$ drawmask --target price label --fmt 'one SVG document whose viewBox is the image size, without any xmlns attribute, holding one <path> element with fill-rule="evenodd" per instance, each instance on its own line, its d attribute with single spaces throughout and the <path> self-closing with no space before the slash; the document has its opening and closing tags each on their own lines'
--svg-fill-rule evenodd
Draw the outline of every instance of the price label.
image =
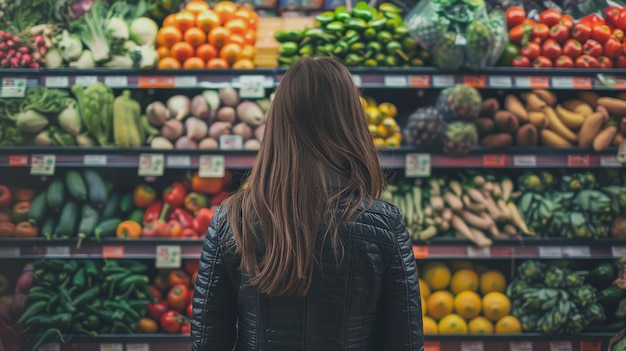
<svg viewBox="0 0 626 351">
<path fill-rule="evenodd" d="M 552 77 L 552 88 L 559 89 L 572 89 L 574 85 L 573 82 L 573 78 L 571 77 Z"/>
<path fill-rule="evenodd" d="M 91 86 L 99 81 L 97 76 L 76 76 L 75 79 L 75 85 L 81 85 L 85 87 Z"/>
<path fill-rule="evenodd" d="M 198 84 L 196 76 L 176 76 L 174 79 L 174 86 L 180 88 L 192 88 L 197 87 Z"/>
<path fill-rule="evenodd" d="M 483 342 L 462 342 L 461 346 L 461 350 L 464 351 L 484 351 L 484 346 Z"/>
<path fill-rule="evenodd" d="M 467 248 L 467 256 L 470 257 L 474 257 L 478 258 L 483 257 L 491 257 L 491 251 L 489 247 L 480 248 L 471 246 Z"/>
<path fill-rule="evenodd" d="M 483 158 L 483 166 L 486 167 L 496 167 L 500 168 L 501 167 L 505 167 L 507 164 L 507 155 L 503 155 L 497 154 L 499 155 L 484 155 Z"/>
<path fill-rule="evenodd" d="M 243 98 L 261 98 L 265 97 L 265 77 L 261 75 L 255 76 L 250 75 L 248 76 L 242 76 L 239 78 L 240 82 L 240 88 L 239 95 Z"/>
<path fill-rule="evenodd" d="M 11 258 L 20 257 L 21 253 L 21 251 L 19 247 L 0 247 L 0 258 Z"/>
<path fill-rule="evenodd" d="M 23 167 L 28 165 L 28 155 L 10 155 L 9 158 L 9 166 L 14 167 Z"/>
<path fill-rule="evenodd" d="M 49 343 L 41 346 L 38 351 L 59 351 L 61 350 L 60 345 L 59 343 Z"/>
<path fill-rule="evenodd" d="M 406 155 L 405 168 L 405 177 L 429 177 L 431 174 L 431 159 L 430 154 L 424 154 L 410 153 Z"/>
<path fill-rule="evenodd" d="M 593 83 L 591 78 L 589 77 L 574 77 L 573 80 L 573 88 L 576 89 L 592 89 L 593 87 Z"/>
<path fill-rule="evenodd" d="M 513 166 L 518 167 L 535 167 L 537 163 L 536 156 L 534 155 L 514 155 L 513 158 Z"/>
<path fill-rule="evenodd" d="M 558 341 L 556 342 L 550 342 L 550 351 L 573 351 L 572 344 L 571 342 L 567 341 Z"/>
<path fill-rule="evenodd" d="M 219 140 L 220 148 L 220 149 L 225 150 L 239 150 L 243 149 L 243 139 L 241 136 L 237 135 L 222 135 Z"/>
<path fill-rule="evenodd" d="M 126 351 L 150 351 L 150 347 L 149 344 L 126 344 Z"/>
<path fill-rule="evenodd" d="M 84 155 L 84 158 L 83 163 L 86 165 L 106 165 L 107 163 L 107 156 L 105 155 Z"/>
<path fill-rule="evenodd" d="M 532 342 L 511 342 L 510 345 L 510 351 L 533 351 L 533 346 Z"/>
<path fill-rule="evenodd" d="M 484 75 L 467 75 L 465 76 L 464 77 L 464 83 L 467 85 L 478 88 L 484 88 L 486 85 L 486 76 Z"/>
<path fill-rule="evenodd" d="M 138 87 L 143 88 L 171 88 L 175 87 L 175 77 L 171 76 L 153 76 L 149 77 L 138 77 Z"/>
<path fill-rule="evenodd" d="M 49 88 L 66 88 L 70 86 L 69 81 L 69 77 L 65 76 L 49 76 L 45 78 L 45 86 Z"/>
<path fill-rule="evenodd" d="M 0 92 L 0 97 L 5 98 L 17 98 L 24 97 L 26 89 L 27 83 L 26 78 L 2 78 L 2 86 Z"/>
<path fill-rule="evenodd" d="M 428 75 L 410 75 L 408 79 L 409 79 L 409 85 L 410 87 L 419 88 L 429 88 L 430 86 L 430 76 Z"/>
<path fill-rule="evenodd" d="M 107 344 L 102 343 L 101 345 L 100 343 L 100 351 L 124 351 L 123 346 L 123 344 L 109 343 L 105 343 Z"/>
<path fill-rule="evenodd" d="M 199 161 L 199 177 L 204 178 L 220 178 L 224 177 L 225 173 L 225 159 L 223 155 L 201 155 Z"/>
<path fill-rule="evenodd" d="M 421 246 L 415 245 L 414 244 L 413 249 L 414 258 L 419 259 L 421 259 L 428 258 L 429 254 L 428 246 Z"/>
<path fill-rule="evenodd" d="M 580 351 L 601 351 L 602 347 L 602 342 L 600 341 L 581 341 L 580 346 Z"/>
<path fill-rule="evenodd" d="M 550 87 L 549 77 L 536 76 L 532 76 L 530 77 L 529 78 L 529 82 L 530 88 L 537 89 L 546 89 Z"/>
<path fill-rule="evenodd" d="M 128 87 L 128 78 L 125 76 L 108 76 L 104 78 L 104 84 L 109 87 L 112 88 L 124 88 Z"/>
<path fill-rule="evenodd" d="M 46 247 L 46 252 L 45 256 L 60 256 L 65 257 L 70 255 L 70 250 L 69 246 L 48 246 L 50 247 Z"/>
<path fill-rule="evenodd" d="M 617 257 L 622 257 L 626 256 L 626 246 L 613 246 L 612 249 L 612 256 Z"/>
<path fill-rule="evenodd" d="M 55 169 L 56 159 L 56 155 L 44 155 L 39 154 L 35 155 L 32 155 L 31 162 L 31 166 L 30 175 L 40 175 L 49 176 L 54 175 Z"/>
<path fill-rule="evenodd" d="M 590 248 L 587 246 L 571 246 L 569 247 L 563 247 L 562 249 L 564 258 L 565 257 L 590 257 L 591 255 Z"/>
<path fill-rule="evenodd" d="M 362 77 L 359 75 L 352 75 L 354 82 L 357 87 L 361 87 L 362 85 Z"/>
<path fill-rule="evenodd" d="M 155 264 L 156 268 L 181 268 L 181 247 L 176 245 L 158 245 L 156 248 L 156 260 Z"/>
<path fill-rule="evenodd" d="M 168 167 L 189 167 L 191 164 L 191 160 L 190 156 L 178 155 L 171 155 L 167 156 L 166 161 Z"/>
<path fill-rule="evenodd" d="M 568 166 L 571 167 L 589 167 L 590 165 L 590 156 L 588 155 L 568 155 Z"/>
<path fill-rule="evenodd" d="M 510 88 L 513 86 L 512 79 L 511 77 L 507 76 L 490 76 L 489 79 L 489 86 L 493 88 Z"/>
<path fill-rule="evenodd" d="M 562 257 L 563 253 L 561 247 L 555 246 L 540 246 L 538 249 L 539 257 Z"/>
<path fill-rule="evenodd" d="M 440 342 L 425 342 L 424 345 L 424 351 L 440 351 Z"/>
<path fill-rule="evenodd" d="M 408 86 L 408 81 L 407 76 L 397 75 L 385 75 L 384 78 L 384 85 L 388 87 L 404 87 Z"/>
<path fill-rule="evenodd" d="M 124 247 L 122 246 L 103 246 L 102 249 L 102 257 L 105 258 L 123 258 L 124 254 Z"/>
<path fill-rule="evenodd" d="M 164 172 L 164 154 L 140 154 L 139 160 L 138 171 L 138 176 L 162 176 Z"/>
<path fill-rule="evenodd" d="M 614 155 L 601 155 L 600 158 L 600 165 L 603 167 L 621 167 L 621 164 L 617 161 L 617 157 Z"/>
<path fill-rule="evenodd" d="M 452 86 L 456 83 L 455 82 L 454 76 L 450 75 L 434 75 L 433 78 L 433 87 L 438 88 L 443 88 L 447 87 Z"/>
</svg>

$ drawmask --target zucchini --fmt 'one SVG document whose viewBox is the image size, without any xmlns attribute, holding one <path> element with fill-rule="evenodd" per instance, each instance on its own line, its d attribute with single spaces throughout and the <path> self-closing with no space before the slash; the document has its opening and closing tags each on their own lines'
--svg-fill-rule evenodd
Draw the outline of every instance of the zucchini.
<svg viewBox="0 0 626 351">
<path fill-rule="evenodd" d="M 77 248 L 81 247 L 83 241 L 93 234 L 95 228 L 98 223 L 99 219 L 99 212 L 95 209 L 89 204 L 86 203 L 82 205 L 81 212 L 81 219 L 78 228 L 78 237 Z"/>
<path fill-rule="evenodd" d="M 49 216 L 44 220 L 40 230 L 41 235 L 47 239 L 48 240 L 50 240 L 55 233 L 55 229 L 57 224 L 56 221 L 56 217 L 54 216 Z"/>
<path fill-rule="evenodd" d="M 107 219 L 119 216 L 119 209 L 121 197 L 119 193 L 115 192 L 109 193 L 109 195 L 102 212 L 101 220 Z"/>
<path fill-rule="evenodd" d="M 66 180 L 66 186 L 68 190 L 69 194 L 74 200 L 79 202 L 83 202 L 87 200 L 87 188 L 85 182 L 80 174 L 76 170 L 72 170 L 67 172 L 65 180 Z"/>
<path fill-rule="evenodd" d="M 56 236 L 60 236 L 65 238 L 69 238 L 76 235 L 77 224 L 78 214 L 78 208 L 75 202 L 68 202 L 63 207 L 55 233 Z"/>
<path fill-rule="evenodd" d="M 111 218 L 100 221 L 94 230 L 95 237 L 99 241 L 105 237 L 112 237 L 116 235 L 117 226 L 122 222 L 119 218 Z"/>
<path fill-rule="evenodd" d="M 41 192 L 35 197 L 30 206 L 28 213 L 28 218 L 30 223 L 40 226 L 43 221 L 47 211 L 47 192 Z"/>
<path fill-rule="evenodd" d="M 104 206 L 107 200 L 107 192 L 104 181 L 98 173 L 92 170 L 86 170 L 83 175 L 84 175 L 84 179 L 89 190 L 88 191 L 89 202 L 94 206 L 99 209 Z"/>
<path fill-rule="evenodd" d="M 127 193 L 121 197 L 119 205 L 120 210 L 122 214 L 126 215 L 130 214 L 133 210 L 134 209 L 133 198 L 133 194 L 131 193 Z"/>
<path fill-rule="evenodd" d="M 52 181 L 47 190 L 46 195 L 47 204 L 49 209 L 56 212 L 60 211 L 64 204 L 66 196 L 65 191 L 65 187 L 63 181 L 60 179 L 56 179 Z"/>
</svg>

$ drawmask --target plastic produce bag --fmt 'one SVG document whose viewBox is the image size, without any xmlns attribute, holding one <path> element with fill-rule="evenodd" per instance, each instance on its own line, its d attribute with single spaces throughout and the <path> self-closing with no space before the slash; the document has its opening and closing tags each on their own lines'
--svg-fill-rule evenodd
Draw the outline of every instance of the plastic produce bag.
<svg viewBox="0 0 626 351">
<path fill-rule="evenodd" d="M 494 65 L 502 53 L 508 41 L 505 19 L 503 11 L 493 11 L 490 15 L 487 11 L 483 0 L 423 0 L 405 17 L 405 24 L 409 32 L 418 43 L 430 52 L 432 62 L 440 69 L 451 71 L 464 67 L 476 70 Z"/>
</svg>

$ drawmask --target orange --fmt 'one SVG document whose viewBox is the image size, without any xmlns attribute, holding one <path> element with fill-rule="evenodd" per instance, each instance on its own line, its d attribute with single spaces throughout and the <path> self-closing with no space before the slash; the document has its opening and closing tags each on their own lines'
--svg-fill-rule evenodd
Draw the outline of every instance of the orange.
<svg viewBox="0 0 626 351">
<path fill-rule="evenodd" d="M 229 68 L 228 62 L 225 60 L 221 58 L 216 58 L 209 60 L 207 63 L 207 68 L 222 69 Z"/>
<path fill-rule="evenodd" d="M 234 19 L 224 24 L 224 27 L 230 30 L 232 34 L 243 34 L 247 31 L 248 27 L 247 23 L 242 19 Z"/>
<path fill-rule="evenodd" d="M 451 281 L 450 286 L 451 291 L 455 294 L 468 290 L 473 291 L 477 291 L 479 283 L 479 277 L 474 271 L 466 269 L 461 269 L 453 274 Z"/>
<path fill-rule="evenodd" d="M 237 5 L 230 1 L 222 1 L 215 5 L 214 10 L 218 15 L 220 19 L 223 24 L 229 21 L 234 18 L 235 18 L 235 14 L 237 10 Z"/>
<path fill-rule="evenodd" d="M 456 313 L 464 318 L 469 319 L 476 317 L 480 314 L 481 310 L 481 299 L 479 295 L 473 291 L 463 291 L 455 297 L 454 304 L 454 309 Z"/>
<path fill-rule="evenodd" d="M 438 334 L 438 328 L 437 324 L 432 318 L 428 317 L 423 317 L 423 330 L 424 334 L 428 335 L 433 334 Z"/>
<path fill-rule="evenodd" d="M 431 292 L 430 288 L 426 282 L 420 278 L 418 278 L 420 291 L 420 295 L 425 299 L 426 299 L 430 296 Z"/>
<path fill-rule="evenodd" d="M 189 43 L 183 42 L 179 42 L 175 44 L 174 44 L 171 49 L 172 57 L 173 57 L 178 60 L 178 61 L 183 62 L 194 55 L 194 49 Z"/>
<path fill-rule="evenodd" d="M 499 320 L 503 317 L 509 314 L 511 308 L 511 304 L 509 299 L 503 294 L 499 292 L 491 292 L 484 296 L 482 302 L 483 310 L 483 314 L 490 320 L 495 322 Z"/>
<path fill-rule="evenodd" d="M 242 19 L 248 23 L 249 23 L 250 18 L 252 18 L 251 10 L 250 10 L 246 8 L 240 8 L 235 12 L 234 17 L 237 19 Z"/>
<path fill-rule="evenodd" d="M 193 27 L 184 32 L 184 41 L 190 44 L 194 47 L 198 47 L 201 45 L 206 43 L 206 36 L 205 32 L 201 29 L 199 28 Z"/>
<path fill-rule="evenodd" d="M 185 11 L 191 12 L 195 15 L 197 15 L 203 11 L 209 9 L 209 4 L 202 0 L 193 0 L 189 2 L 188 2 L 185 7 Z"/>
<path fill-rule="evenodd" d="M 182 40 L 183 36 L 179 29 L 175 27 L 163 27 L 158 31 L 157 38 L 157 42 L 159 46 L 163 46 L 169 48 L 174 44 Z"/>
<path fill-rule="evenodd" d="M 172 57 L 164 57 L 159 60 L 158 64 L 158 68 L 161 69 L 177 69 L 181 68 L 180 62 L 174 58 Z"/>
<path fill-rule="evenodd" d="M 252 45 L 255 43 L 256 39 L 256 32 L 252 30 L 248 30 L 244 35 L 244 39 L 245 39 L 247 44 Z"/>
<path fill-rule="evenodd" d="M 258 16 L 256 13 L 252 12 L 252 16 L 248 21 L 248 27 L 256 31 L 257 30 L 258 22 Z"/>
<path fill-rule="evenodd" d="M 227 44 L 221 48 L 220 52 L 220 56 L 221 58 L 226 60 L 229 64 L 233 64 L 237 59 L 238 58 L 240 53 L 241 53 L 241 47 L 237 44 Z"/>
<path fill-rule="evenodd" d="M 232 67 L 234 69 L 253 69 L 255 66 L 253 62 L 249 59 L 242 59 L 235 61 Z"/>
<path fill-rule="evenodd" d="M 441 262 L 436 261 L 432 261 L 427 263 L 424 267 L 423 272 L 423 279 L 428 283 L 429 287 L 433 290 L 439 290 L 447 288 L 450 282 L 451 276 L 450 271 L 446 265 Z M 383 130 L 386 132 L 385 128 L 381 126 L 382 132 Z"/>
<path fill-rule="evenodd" d="M 503 292 L 506 288 L 506 279 L 504 275 L 498 271 L 492 270 L 483 273 L 480 277 L 480 289 L 482 294 L 486 294 L 490 292 Z"/>
<path fill-rule="evenodd" d="M 208 33 L 214 28 L 220 26 L 221 22 L 219 17 L 216 13 L 211 10 L 206 10 L 197 15 L 196 21 L 196 26 Z"/>
<path fill-rule="evenodd" d="M 438 291 L 431 294 L 426 301 L 428 314 L 435 319 L 438 320 L 449 314 L 453 312 L 454 299 L 451 293 L 447 291 Z"/>
<path fill-rule="evenodd" d="M 200 58 L 204 61 L 206 62 L 212 59 L 217 57 L 217 50 L 212 45 L 208 44 L 201 44 L 196 50 L 196 56 Z"/>
<path fill-rule="evenodd" d="M 243 46 L 247 44 L 243 36 L 239 34 L 232 34 L 227 40 L 227 44 L 232 43 L 238 44 L 239 45 L 243 47 Z"/>
<path fill-rule="evenodd" d="M 210 44 L 219 49 L 225 45 L 231 33 L 228 29 L 221 27 L 217 27 L 213 29 L 209 32 L 209 34 L 208 39 Z"/>
<path fill-rule="evenodd" d="M 467 334 L 468 328 L 466 321 L 461 317 L 455 314 L 450 314 L 441 319 L 438 324 L 438 330 L 440 334 Z"/>
<path fill-rule="evenodd" d="M 512 316 L 504 316 L 496 323 L 495 330 L 497 334 L 517 334 L 522 332 L 521 322 L 516 317 Z"/>
<path fill-rule="evenodd" d="M 168 26 L 176 27 L 176 14 L 170 14 L 164 19 L 162 27 L 170 27 Z"/>
<path fill-rule="evenodd" d="M 489 334 L 493 333 L 494 328 L 492 322 L 483 316 L 479 316 L 471 320 L 468 325 L 469 329 L 469 333 L 474 334 Z"/>
<path fill-rule="evenodd" d="M 176 25 L 180 31 L 184 33 L 184 32 L 190 28 L 194 27 L 196 19 L 194 14 L 190 12 L 185 11 L 181 11 L 175 16 Z"/>
<path fill-rule="evenodd" d="M 171 57 L 171 54 L 170 49 L 164 46 L 157 48 L 157 52 L 160 58 Z"/>
<path fill-rule="evenodd" d="M 244 45 L 242 49 L 238 58 L 239 59 L 247 59 L 251 60 L 254 58 L 256 51 L 255 47 L 250 45 Z"/>
<path fill-rule="evenodd" d="M 191 57 L 184 61 L 183 68 L 188 69 L 201 69 L 205 68 L 205 61 L 198 57 Z"/>
</svg>

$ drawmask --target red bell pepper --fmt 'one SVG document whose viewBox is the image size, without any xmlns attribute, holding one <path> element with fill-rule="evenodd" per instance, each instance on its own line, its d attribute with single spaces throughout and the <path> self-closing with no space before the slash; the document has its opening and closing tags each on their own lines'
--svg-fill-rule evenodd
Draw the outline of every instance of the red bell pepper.
<svg viewBox="0 0 626 351">
<path fill-rule="evenodd" d="M 616 60 L 616 68 L 626 68 L 626 56 L 624 55 L 620 55 Z"/>
<path fill-rule="evenodd" d="M 163 300 L 163 295 L 161 291 L 156 287 L 153 285 L 149 285 L 149 289 L 152 296 L 152 302 L 155 303 Z"/>
<path fill-rule="evenodd" d="M 158 320 L 164 313 L 168 311 L 169 307 L 168 301 L 164 300 L 154 303 L 152 303 L 147 306 L 147 310 L 150 317 L 156 320 Z"/>
<path fill-rule="evenodd" d="M 599 64 L 597 59 L 594 57 L 590 55 L 585 54 L 578 57 L 575 62 L 575 67 L 578 68 L 599 68 Z"/>
<path fill-rule="evenodd" d="M 530 59 L 524 56 L 518 56 L 514 58 L 512 63 L 513 67 L 531 67 L 531 63 Z"/>
<path fill-rule="evenodd" d="M 563 47 L 563 54 L 570 57 L 574 59 L 582 54 L 583 48 L 583 47 L 580 42 L 574 39 L 568 39 L 565 43 Z"/>
<path fill-rule="evenodd" d="M 0 185 L 0 209 L 4 209 L 9 208 L 12 202 L 12 195 L 9 187 L 8 187 L 4 185 Z"/>
<path fill-rule="evenodd" d="M 586 23 L 578 22 L 573 28 L 571 32 L 571 34 L 572 38 L 582 43 L 587 42 L 585 41 L 592 37 L 591 36 L 592 32 L 592 26 Z"/>
<path fill-rule="evenodd" d="M 551 60 L 555 60 L 560 56 L 561 56 L 563 51 L 560 44 L 558 43 L 553 39 L 547 39 L 543 44 L 541 49 L 541 53 L 542 55 L 547 57 Z"/>
<path fill-rule="evenodd" d="M 620 56 L 622 53 L 622 45 L 619 40 L 611 36 L 604 44 L 604 56 L 606 56 L 610 58 L 614 58 Z"/>
<path fill-rule="evenodd" d="M 583 46 L 583 54 L 593 56 L 591 57 L 597 58 L 601 56 L 603 52 L 603 48 L 601 44 L 597 41 L 592 39 L 588 39 Z"/>
<path fill-rule="evenodd" d="M 608 24 L 615 27 L 617 25 L 620 13 L 621 8 L 616 6 L 608 6 L 608 7 L 604 9 L 604 18 L 607 24 Z"/>
<path fill-rule="evenodd" d="M 551 27 L 550 32 L 549 34 L 551 38 L 555 40 L 559 43 L 564 43 L 569 37 L 569 28 L 562 24 L 558 24 Z"/>
<path fill-rule="evenodd" d="M 569 56 L 567 56 L 563 55 L 556 59 L 555 63 L 555 67 L 560 68 L 572 68 L 574 67 L 574 63 L 573 59 Z"/>
<path fill-rule="evenodd" d="M 180 329 L 180 333 L 183 334 L 190 334 L 191 330 L 190 323 L 189 319 L 185 319 L 182 324 Z"/>
<path fill-rule="evenodd" d="M 166 188 L 163 194 L 163 201 L 168 204 L 169 204 L 171 208 L 176 208 L 181 207 L 184 203 L 185 197 L 187 192 L 184 186 L 180 183 L 176 182 L 171 185 L 170 187 Z"/>
<path fill-rule="evenodd" d="M 212 219 L 214 214 L 214 210 L 205 208 L 199 210 L 194 219 L 193 223 L 193 227 L 196 232 L 200 235 L 204 235 L 207 231 Z"/>
<path fill-rule="evenodd" d="M 184 324 L 186 318 L 176 311 L 169 310 L 160 317 L 159 322 L 162 329 L 168 333 L 179 333 L 183 324 Z"/>
<path fill-rule="evenodd" d="M 187 194 L 184 201 L 185 207 L 189 212 L 195 213 L 202 208 L 206 208 L 208 205 L 208 200 L 206 196 L 199 193 L 194 192 Z"/>
<path fill-rule="evenodd" d="M 181 223 L 181 225 L 185 228 L 192 228 L 193 224 L 193 220 L 194 218 L 189 212 L 182 208 L 176 208 L 172 213 L 169 218 L 171 220 L 176 220 Z"/>
<path fill-rule="evenodd" d="M 146 210 L 144 214 L 143 221 L 145 223 L 149 223 L 159 219 L 163 210 L 164 206 L 163 202 L 159 201 L 155 201 L 157 202 L 152 203 Z"/>
<path fill-rule="evenodd" d="M 599 68 L 603 68 L 605 69 L 609 68 L 613 68 L 613 61 L 609 58 L 605 56 L 602 56 L 598 58 L 598 60 Z"/>
<path fill-rule="evenodd" d="M 559 23 L 559 22 L 561 18 L 561 12 L 555 9 L 548 9 L 540 13 L 539 22 L 548 26 L 549 27 L 551 27 Z"/>
<path fill-rule="evenodd" d="M 553 67 L 553 65 L 552 61 L 548 58 L 544 56 L 538 56 L 533 62 L 533 67 L 538 68 L 549 68 Z"/>
<path fill-rule="evenodd" d="M 133 199 L 135 204 L 138 208 L 146 208 L 152 204 L 156 199 L 156 193 L 154 189 L 147 185 L 143 184 L 137 186 L 134 191 L 133 195 Z"/>
<path fill-rule="evenodd" d="M 592 38 L 597 41 L 601 43 L 604 43 L 611 37 L 612 33 L 611 28 L 606 25 L 597 25 L 593 27 L 592 32 Z"/>
</svg>

